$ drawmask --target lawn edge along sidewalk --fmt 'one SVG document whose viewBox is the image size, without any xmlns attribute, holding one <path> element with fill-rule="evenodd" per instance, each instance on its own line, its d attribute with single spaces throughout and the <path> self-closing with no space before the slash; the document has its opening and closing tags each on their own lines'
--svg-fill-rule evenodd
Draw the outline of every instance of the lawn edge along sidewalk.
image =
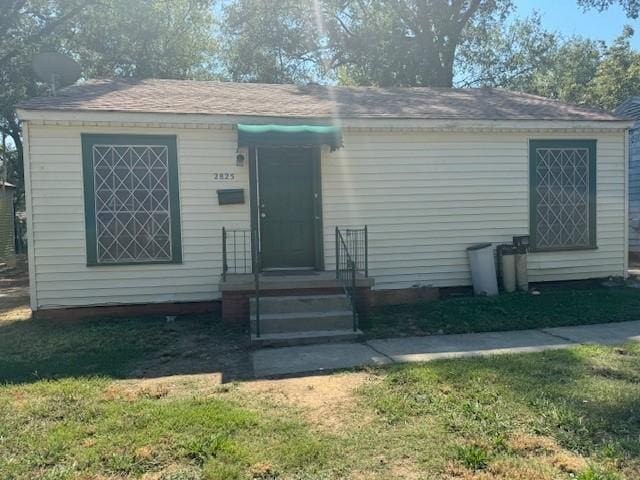
<svg viewBox="0 0 640 480">
<path fill-rule="evenodd" d="M 370 340 L 364 343 L 343 343 L 262 349 L 252 353 L 254 373 L 256 377 L 284 376 L 303 373 L 320 372 L 370 365 L 380 365 L 398 362 L 421 362 L 442 359 L 499 354 L 527 353 L 566 348 L 582 344 L 615 344 L 630 341 L 640 341 L 640 321 L 549 328 L 532 330 L 393 338 Z"/>
</svg>

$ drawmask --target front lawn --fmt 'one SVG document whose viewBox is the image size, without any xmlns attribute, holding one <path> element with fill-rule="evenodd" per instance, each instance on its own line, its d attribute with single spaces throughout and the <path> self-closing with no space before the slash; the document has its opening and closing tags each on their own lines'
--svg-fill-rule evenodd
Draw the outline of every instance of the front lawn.
<svg viewBox="0 0 640 480">
<path fill-rule="evenodd" d="M 543 328 L 547 327 L 640 320 L 640 289 L 625 287 L 576 289 L 567 288 L 543 289 L 538 296 L 527 293 L 504 294 L 494 297 L 461 297 L 410 305 L 384 307 L 376 309 L 361 323 L 361 327 L 369 337 L 386 337 L 395 336 L 463 333 Z"/>
<path fill-rule="evenodd" d="M 251 374 L 247 371 L 248 358 L 246 350 L 248 343 L 247 335 L 241 331 L 224 328 L 219 319 L 212 315 L 179 316 L 175 322 L 167 322 L 164 316 L 154 316 L 130 318 L 96 318 L 70 321 L 24 320 L 3 320 L 0 316 L 0 384 L 7 382 L 33 382 L 43 379 L 55 379 L 84 376 L 98 376 L 121 378 L 209 372 L 215 369 L 228 378 L 244 377 Z"/>
<path fill-rule="evenodd" d="M 232 346 L 235 334 L 222 331 L 210 319 L 193 317 L 166 324 L 163 319 L 77 322 L 72 326 L 48 325 L 29 321 L 0 324 L 0 359 L 4 383 L 0 387 L 0 479 L 119 479 L 142 478 L 147 480 L 244 479 L 439 479 L 480 480 L 556 479 L 607 480 L 640 478 L 640 344 L 611 347 L 581 347 L 561 351 L 404 365 L 294 379 L 220 383 L 219 372 L 228 366 L 207 346 L 229 334 Z M 184 339 L 191 327 L 197 333 L 187 343 Z M 189 348 L 195 349 L 191 363 Z"/>
</svg>

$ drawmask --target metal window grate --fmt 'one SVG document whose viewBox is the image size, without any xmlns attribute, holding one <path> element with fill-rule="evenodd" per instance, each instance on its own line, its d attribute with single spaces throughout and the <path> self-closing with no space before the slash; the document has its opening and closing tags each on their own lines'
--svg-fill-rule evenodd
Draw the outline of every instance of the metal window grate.
<svg viewBox="0 0 640 480">
<path fill-rule="evenodd" d="M 164 145 L 96 145 L 92 147 L 93 178 L 95 193 L 95 202 L 97 257 L 98 264 L 167 261 L 172 260 L 171 226 L 168 148 Z"/>
<path fill-rule="evenodd" d="M 537 148 L 535 156 L 535 172 L 537 181 L 535 186 L 536 202 L 535 206 L 537 222 L 535 228 L 537 247 L 541 249 L 552 249 L 590 246 L 590 213 L 589 209 L 590 185 L 589 148 Z"/>
</svg>

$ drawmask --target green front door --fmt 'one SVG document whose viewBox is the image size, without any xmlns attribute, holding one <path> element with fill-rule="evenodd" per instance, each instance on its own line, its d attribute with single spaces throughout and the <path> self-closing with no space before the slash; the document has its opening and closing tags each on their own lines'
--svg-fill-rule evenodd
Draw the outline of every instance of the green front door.
<svg viewBox="0 0 640 480">
<path fill-rule="evenodd" d="M 315 267 L 314 218 L 314 166 L 313 148 L 259 148 L 258 156 L 259 210 L 262 263 L 262 269 L 287 269 L 310 268 Z"/>
</svg>

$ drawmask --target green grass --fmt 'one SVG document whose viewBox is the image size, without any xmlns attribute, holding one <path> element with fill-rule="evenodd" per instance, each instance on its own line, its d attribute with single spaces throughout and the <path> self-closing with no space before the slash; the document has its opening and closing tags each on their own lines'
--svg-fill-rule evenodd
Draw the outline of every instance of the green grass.
<svg viewBox="0 0 640 480">
<path fill-rule="evenodd" d="M 164 317 L 118 318 L 103 318 L 80 320 L 69 322 L 55 322 L 44 320 L 26 320 L 0 323 L 0 382 L 25 382 L 46 379 L 95 375 L 120 378 L 128 377 L 137 364 L 146 360 L 153 355 L 162 354 L 169 359 L 185 352 L 175 351 L 184 337 L 201 338 L 212 344 L 233 345 L 238 343 L 242 333 L 224 329 L 213 315 L 195 316 L 183 316 L 173 323 L 167 323 Z M 184 345 L 184 349 L 193 348 L 193 345 Z"/>
<path fill-rule="evenodd" d="M 253 383 L 214 384 L 214 375 L 219 369 L 207 356 L 192 371 L 170 370 L 175 363 L 182 363 L 203 345 L 228 345 L 241 349 L 238 333 L 226 331 L 208 317 L 185 317 L 170 325 L 160 318 L 113 321 L 106 319 L 68 324 L 26 321 L 0 323 L 0 476 L 1 480 L 134 479 L 178 480 L 233 479 L 377 479 L 418 478 L 459 480 L 557 480 L 632 480 L 640 478 L 640 345 L 586 346 L 559 351 L 388 366 L 315 378 L 315 386 L 327 381 L 328 388 L 315 390 L 310 379 L 278 381 L 258 391 Z M 167 366 L 169 372 L 199 374 L 140 380 L 131 372 L 153 360 Z"/>
<path fill-rule="evenodd" d="M 563 351 L 394 366 L 374 370 L 352 399 L 352 408 L 333 413 L 341 420 L 333 431 L 318 427 L 304 406 L 280 401 L 268 393 L 259 395 L 237 384 L 205 393 L 197 389 L 148 395 L 144 389 L 132 391 L 108 378 L 84 377 L 50 380 L 0 387 L 0 470 L 3 479 L 141 478 L 148 473 L 164 479 L 214 479 L 281 478 L 285 479 L 392 478 L 536 479 L 631 480 L 640 476 L 640 345 L 634 344 L 621 347 L 581 347 Z"/>
<path fill-rule="evenodd" d="M 137 478 L 146 472 L 164 471 L 173 478 L 198 478 L 204 474 L 209 478 L 236 478 L 249 466 L 264 459 L 294 467 L 327 461 L 328 448 L 318 448 L 318 441 L 294 418 L 261 415 L 234 402 L 219 398 L 194 398 L 166 400 L 143 398 L 112 398 L 109 394 L 109 381 L 104 378 L 44 381 L 22 387 L 7 387 L 0 390 L 0 471 L 3 479 L 24 478 L 72 479 L 82 473 L 88 477 L 99 475 L 132 478 Z"/>
<path fill-rule="evenodd" d="M 458 333 L 543 328 L 547 327 L 640 320 L 640 289 L 620 287 L 616 288 L 602 288 L 584 289 L 545 289 L 538 295 L 523 293 L 506 294 L 495 297 L 461 297 L 410 305 L 384 307 L 374 310 L 360 325 L 369 337 Z"/>
<path fill-rule="evenodd" d="M 507 464 L 535 468 L 537 473 L 529 478 L 546 478 L 544 472 L 560 449 L 574 457 L 586 459 L 586 464 L 575 474 L 582 479 L 604 480 L 640 477 L 640 346 L 634 344 L 623 347 L 586 347 L 536 354 L 436 362 L 420 365 L 393 366 L 386 369 L 383 384 L 365 388 L 364 396 L 389 427 L 388 439 L 409 437 L 420 443 L 438 442 L 437 455 L 454 460 L 468 470 L 487 470 L 494 466 L 494 474 Z M 528 448 L 516 440 L 518 435 L 531 439 Z M 407 442 L 407 447 L 419 455 L 419 449 Z M 551 478 L 569 478 L 569 472 L 565 476 Z"/>
</svg>

